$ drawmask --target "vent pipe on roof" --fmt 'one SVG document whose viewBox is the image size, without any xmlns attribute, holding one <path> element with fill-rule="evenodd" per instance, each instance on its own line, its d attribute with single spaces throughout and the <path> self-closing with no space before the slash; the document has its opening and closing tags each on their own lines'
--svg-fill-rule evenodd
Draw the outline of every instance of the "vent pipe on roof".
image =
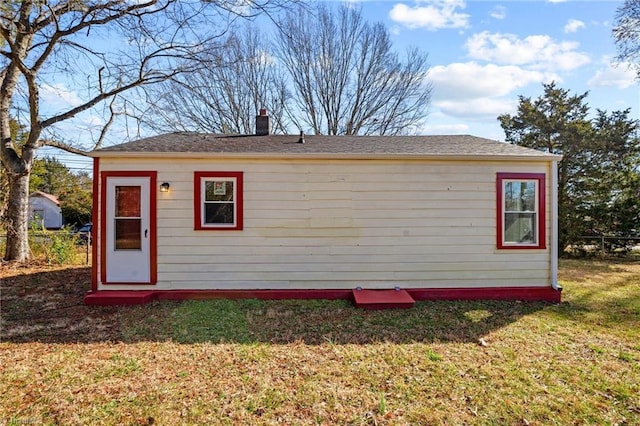
<svg viewBox="0 0 640 426">
<path fill-rule="evenodd" d="M 261 136 L 270 135 L 270 130 L 269 117 L 266 109 L 259 109 L 259 115 L 256 116 L 256 132 L 255 130 L 256 135 Z"/>
<path fill-rule="evenodd" d="M 301 129 L 300 133 L 300 137 L 298 141 L 298 143 L 304 144 L 305 143 L 304 134 L 304 133 Z"/>
</svg>

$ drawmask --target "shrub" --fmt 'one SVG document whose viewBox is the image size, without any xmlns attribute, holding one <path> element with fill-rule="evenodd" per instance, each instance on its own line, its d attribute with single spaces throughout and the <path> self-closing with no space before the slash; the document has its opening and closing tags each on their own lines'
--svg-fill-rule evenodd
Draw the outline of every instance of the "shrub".
<svg viewBox="0 0 640 426">
<path fill-rule="evenodd" d="M 69 227 L 64 227 L 57 231 L 50 231 L 33 229 L 29 236 L 29 241 L 31 252 L 33 257 L 42 257 L 49 264 L 57 263 L 61 265 L 67 263 L 72 263 L 76 256 L 78 238 Z"/>
</svg>

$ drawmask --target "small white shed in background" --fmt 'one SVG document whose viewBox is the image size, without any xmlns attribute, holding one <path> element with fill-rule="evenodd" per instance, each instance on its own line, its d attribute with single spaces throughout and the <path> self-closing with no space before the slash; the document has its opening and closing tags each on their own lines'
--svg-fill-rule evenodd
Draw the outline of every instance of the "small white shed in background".
<svg viewBox="0 0 640 426">
<path fill-rule="evenodd" d="M 29 197 L 29 224 L 38 228 L 43 228 L 52 230 L 59 229 L 63 226 L 63 217 L 59 201 L 57 197 L 53 195 L 39 191 L 34 191 Z"/>
<path fill-rule="evenodd" d="M 94 252 L 92 290 L 84 299 L 89 304 L 142 303 L 153 298 L 252 297 L 273 298 L 352 298 L 356 289 L 379 290 L 401 289 L 416 299 L 519 299 L 560 301 L 560 290 L 557 284 L 557 221 L 556 173 L 559 156 L 482 138 L 464 135 L 438 136 L 310 136 L 270 135 L 259 128 L 256 135 L 230 136 L 181 132 L 156 136 L 94 151 Z"/>
</svg>

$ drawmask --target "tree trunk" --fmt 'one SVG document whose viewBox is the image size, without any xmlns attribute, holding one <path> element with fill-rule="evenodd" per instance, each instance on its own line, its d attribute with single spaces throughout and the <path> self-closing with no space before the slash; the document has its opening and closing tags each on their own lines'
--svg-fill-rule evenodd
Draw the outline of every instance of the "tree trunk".
<svg viewBox="0 0 640 426">
<path fill-rule="evenodd" d="M 29 191 L 29 180 L 30 176 L 28 173 L 20 175 L 9 175 L 9 200 L 6 219 L 6 227 L 7 235 L 5 255 L 5 260 L 19 261 L 23 261 L 29 258 L 28 231 L 28 213 Z"/>
</svg>

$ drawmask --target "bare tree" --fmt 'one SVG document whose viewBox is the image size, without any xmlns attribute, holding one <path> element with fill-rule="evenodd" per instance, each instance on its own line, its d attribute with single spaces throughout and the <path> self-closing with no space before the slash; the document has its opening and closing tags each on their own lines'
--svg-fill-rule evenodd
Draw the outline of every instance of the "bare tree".
<svg viewBox="0 0 640 426">
<path fill-rule="evenodd" d="M 288 97 L 288 92 L 285 81 L 277 66 L 275 59 L 269 52 L 269 45 L 264 35 L 253 26 L 246 26 L 235 31 L 222 43 L 214 49 L 210 49 L 208 60 L 213 66 L 198 71 L 187 76 L 178 76 L 152 89 L 149 93 L 150 119 L 144 121 L 156 131 L 202 131 L 207 132 L 245 134 L 253 133 L 254 118 L 259 109 L 266 108 L 272 118 L 272 131 L 276 133 L 284 133 L 286 125 L 284 121 L 284 107 Z"/>
<path fill-rule="evenodd" d="M 640 78 L 640 0 L 625 0 L 623 4 L 617 9 L 614 26 L 612 34 L 619 53 L 617 59 L 621 62 L 629 62 L 635 68 L 638 78 Z"/>
<path fill-rule="evenodd" d="M 343 4 L 336 11 L 320 3 L 314 14 L 303 8 L 290 12 L 280 24 L 280 31 L 277 40 L 277 55 L 291 77 L 294 93 L 293 97 L 295 105 L 289 110 L 291 115 L 300 127 L 309 127 L 317 134 L 344 134 L 348 135 L 365 134 L 394 135 L 417 129 L 425 118 L 431 97 L 431 86 L 427 80 L 428 65 L 427 56 L 416 49 L 409 50 L 405 59 L 401 60 L 393 50 L 389 34 L 381 23 L 370 24 L 365 21 L 360 10 Z"/>
<path fill-rule="evenodd" d="M 113 118 L 119 113 L 115 99 L 142 87 L 215 65 L 207 61 L 207 49 L 223 36 L 234 19 L 272 11 L 288 0 L 225 0 L 215 1 L 148 0 L 136 1 L 112 0 L 81 1 L 71 0 L 9 0 L 0 6 L 0 157 L 9 179 L 9 199 L 6 216 L 7 240 L 5 258 L 9 260 L 22 260 L 28 257 L 27 218 L 29 175 L 36 152 L 43 145 L 55 146 L 72 152 L 83 153 L 100 147 Z M 105 110 L 109 116 L 100 132 L 90 145 L 79 146 L 63 139 L 52 137 L 56 124 L 107 103 Z M 82 88 L 81 99 L 72 106 L 52 113 L 41 109 L 41 88 L 47 84 L 51 85 L 61 76 L 76 80 L 76 88 Z M 19 150 L 11 136 L 10 126 L 11 113 L 27 126 L 28 138 Z M 122 40 L 127 49 L 118 49 L 114 39 Z"/>
</svg>

